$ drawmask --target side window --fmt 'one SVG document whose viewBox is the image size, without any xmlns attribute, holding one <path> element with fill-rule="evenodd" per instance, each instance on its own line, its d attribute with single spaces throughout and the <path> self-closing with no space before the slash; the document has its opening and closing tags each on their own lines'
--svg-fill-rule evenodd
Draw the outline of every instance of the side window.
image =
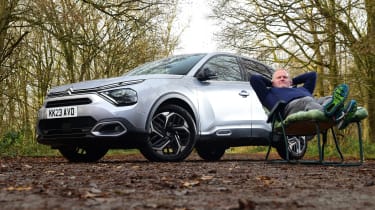
<svg viewBox="0 0 375 210">
<path fill-rule="evenodd" d="M 216 73 L 218 77 L 217 78 L 216 80 L 223 81 L 242 81 L 241 70 L 236 58 L 231 56 L 218 56 L 211 59 L 204 65 L 202 69 L 203 69 L 207 68 Z"/>
<path fill-rule="evenodd" d="M 243 66 L 247 73 L 247 77 L 249 77 L 251 75 L 261 75 L 270 78 L 272 77 L 272 73 L 271 69 L 260 63 L 250 60 L 242 58 L 241 61 L 242 66 Z"/>
</svg>

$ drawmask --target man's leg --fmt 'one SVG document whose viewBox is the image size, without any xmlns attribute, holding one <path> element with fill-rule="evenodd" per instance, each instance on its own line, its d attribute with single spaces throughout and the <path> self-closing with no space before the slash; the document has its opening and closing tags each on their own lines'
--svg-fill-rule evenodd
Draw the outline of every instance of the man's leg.
<svg viewBox="0 0 375 210">
<path fill-rule="evenodd" d="M 336 111 L 333 116 L 332 116 L 335 121 L 337 122 L 343 119 L 345 115 L 344 111 L 343 110 L 344 106 L 342 105 L 336 109 Z M 332 96 L 326 96 L 324 97 L 319 98 L 318 97 L 317 102 L 320 104 L 324 107 L 328 104 L 331 103 L 332 103 Z M 324 112 L 324 108 L 323 109 Z M 327 117 L 329 117 L 328 115 Z"/>
<path fill-rule="evenodd" d="M 289 115 L 300 111 L 304 111 L 315 110 L 315 109 L 323 111 L 323 107 L 318 101 L 311 97 L 302 97 L 304 98 L 299 98 L 292 101 L 288 103 L 284 110 L 284 117 L 288 116 Z"/>
<path fill-rule="evenodd" d="M 346 128 L 353 120 L 355 114 L 357 110 L 357 104 L 356 100 L 351 99 L 346 105 L 343 110 L 344 114 L 345 117 L 338 123 L 338 128 L 341 130 Z"/>
<path fill-rule="evenodd" d="M 327 103 L 324 106 L 324 112 L 327 117 L 334 117 L 343 110 L 344 102 L 345 101 L 349 93 L 349 89 L 348 85 L 344 84 L 340 84 L 334 89 L 331 100 Z"/>
<path fill-rule="evenodd" d="M 327 105 L 330 101 L 331 103 L 332 97 L 333 96 L 324 96 L 326 97 L 321 97 L 316 99 L 317 103 L 318 103 L 323 106 Z"/>
</svg>

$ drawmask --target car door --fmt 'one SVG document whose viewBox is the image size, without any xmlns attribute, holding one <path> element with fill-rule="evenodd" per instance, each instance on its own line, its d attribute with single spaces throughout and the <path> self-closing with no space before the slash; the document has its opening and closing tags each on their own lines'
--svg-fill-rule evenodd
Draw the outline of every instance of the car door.
<svg viewBox="0 0 375 210">
<path fill-rule="evenodd" d="M 251 110 L 250 110 L 252 118 L 251 123 L 252 131 L 252 135 L 257 137 L 260 133 L 255 133 L 259 130 L 269 129 L 269 125 L 266 124 L 267 114 L 255 92 L 251 86 L 249 86 L 249 97 L 251 101 Z M 249 78 L 253 75 L 261 75 L 264 77 L 271 79 L 273 71 L 273 69 L 257 61 L 249 59 L 244 58 L 240 58 L 240 63 L 246 74 L 245 78 Z"/>
<path fill-rule="evenodd" d="M 236 57 L 225 55 L 219 55 L 210 59 L 201 67 L 201 71 L 208 69 L 217 74 L 217 78 L 215 79 L 200 82 L 200 87 L 198 93 L 199 114 L 201 123 L 200 126 L 201 135 L 212 135 L 226 137 L 231 137 L 235 138 L 240 137 L 251 137 L 251 102 L 249 96 L 250 86 L 248 81 L 244 81 L 240 66 Z"/>
</svg>

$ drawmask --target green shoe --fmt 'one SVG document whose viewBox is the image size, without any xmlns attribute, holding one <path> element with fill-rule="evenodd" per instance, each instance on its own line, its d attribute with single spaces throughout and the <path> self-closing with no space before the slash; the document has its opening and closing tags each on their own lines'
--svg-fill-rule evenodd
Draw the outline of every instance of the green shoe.
<svg viewBox="0 0 375 210">
<path fill-rule="evenodd" d="M 335 115 L 338 111 L 339 109 L 343 107 L 344 102 L 346 99 L 349 93 L 349 89 L 348 85 L 344 84 L 340 84 L 335 88 L 333 92 L 331 101 L 324 106 L 324 112 L 327 117 L 331 117 Z"/>
<path fill-rule="evenodd" d="M 345 115 L 344 119 L 339 122 L 338 127 L 339 130 L 345 129 L 353 120 L 354 118 L 354 116 L 357 110 L 357 102 L 354 100 L 350 100 L 350 102 L 346 105 L 344 109 Z"/>
</svg>

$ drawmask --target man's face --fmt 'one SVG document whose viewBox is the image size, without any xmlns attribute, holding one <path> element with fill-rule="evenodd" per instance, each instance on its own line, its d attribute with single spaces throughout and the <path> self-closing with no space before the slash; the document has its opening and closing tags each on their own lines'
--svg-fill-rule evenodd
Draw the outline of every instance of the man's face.
<svg viewBox="0 0 375 210">
<path fill-rule="evenodd" d="M 282 88 L 286 88 L 290 87 L 292 82 L 291 81 L 289 77 L 289 75 L 287 71 L 285 70 L 276 70 L 274 74 L 272 80 L 272 85 L 275 87 Z"/>
</svg>

